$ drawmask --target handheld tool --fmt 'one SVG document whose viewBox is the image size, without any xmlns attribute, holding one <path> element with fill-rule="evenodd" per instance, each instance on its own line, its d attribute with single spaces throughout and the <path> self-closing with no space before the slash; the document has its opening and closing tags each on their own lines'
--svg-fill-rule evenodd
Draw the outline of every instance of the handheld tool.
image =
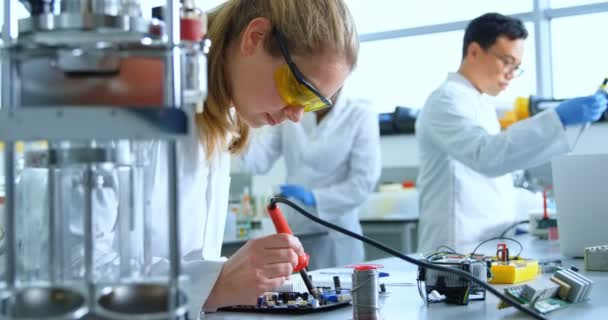
<svg viewBox="0 0 608 320">
<path fill-rule="evenodd" d="M 572 149 L 573 151 L 576 146 L 583 133 L 587 130 L 591 123 L 585 123 L 581 128 L 574 142 Z M 603 81 L 598 90 L 599 91 L 603 91 L 608 93 L 608 77 L 606 77 Z"/>
<path fill-rule="evenodd" d="M 268 213 L 276 229 L 277 233 L 283 233 L 293 235 L 293 233 L 280 209 L 275 203 L 271 203 L 267 208 Z M 303 254 L 298 257 L 298 263 L 294 269 L 294 272 L 299 272 L 308 291 L 313 297 L 317 298 L 315 290 L 311 280 L 305 268 L 308 266 L 309 258 L 309 254 Z"/>
</svg>

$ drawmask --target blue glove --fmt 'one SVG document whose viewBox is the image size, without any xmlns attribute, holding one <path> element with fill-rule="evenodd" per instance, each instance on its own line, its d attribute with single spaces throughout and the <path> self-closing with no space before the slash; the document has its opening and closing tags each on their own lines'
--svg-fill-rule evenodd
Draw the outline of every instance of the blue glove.
<svg viewBox="0 0 608 320">
<path fill-rule="evenodd" d="M 286 197 L 290 197 L 294 198 L 298 200 L 307 206 L 312 207 L 316 207 L 316 201 L 313 193 L 307 189 L 302 186 L 298 185 L 293 185 L 287 184 L 280 186 L 281 194 Z"/>
<path fill-rule="evenodd" d="M 608 99 L 606 95 L 603 91 L 600 91 L 595 94 L 590 96 L 575 98 L 560 103 L 555 109 L 558 114 L 561 121 L 564 126 L 568 126 L 582 124 L 597 121 L 605 111 L 608 104 Z"/>
</svg>

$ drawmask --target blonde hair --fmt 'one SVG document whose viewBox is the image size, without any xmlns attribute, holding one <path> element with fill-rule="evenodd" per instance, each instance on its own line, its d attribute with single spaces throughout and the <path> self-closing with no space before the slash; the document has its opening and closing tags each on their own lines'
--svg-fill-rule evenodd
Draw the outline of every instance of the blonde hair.
<svg viewBox="0 0 608 320">
<path fill-rule="evenodd" d="M 243 151 L 247 145 L 249 134 L 249 127 L 237 114 L 233 118 L 229 112 L 232 94 L 226 69 L 226 51 L 232 42 L 239 39 L 242 32 L 253 19 L 260 17 L 267 18 L 284 35 L 288 49 L 292 55 L 307 56 L 322 53 L 329 53 L 342 57 L 354 68 L 358 57 L 359 43 L 354 21 L 343 0 L 230 0 L 209 13 L 209 24 L 208 35 L 212 41 L 212 46 L 208 56 L 209 70 L 208 94 L 202 114 L 197 115 L 196 121 L 201 142 L 205 145 L 208 159 L 216 149 L 228 147 L 233 154 Z M 265 47 L 271 55 L 280 56 L 280 51 L 272 36 L 266 36 Z M 232 136 L 232 141 L 227 141 L 227 133 Z"/>
</svg>

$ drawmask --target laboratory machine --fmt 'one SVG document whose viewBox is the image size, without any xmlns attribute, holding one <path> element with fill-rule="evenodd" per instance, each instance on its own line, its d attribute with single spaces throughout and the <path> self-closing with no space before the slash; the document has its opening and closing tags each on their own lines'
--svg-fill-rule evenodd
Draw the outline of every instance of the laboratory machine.
<svg viewBox="0 0 608 320">
<path fill-rule="evenodd" d="M 5 193 L 0 286 L 0 319 L 198 319 L 198 314 L 187 313 L 192 299 L 182 285 L 188 278 L 182 271 L 179 241 L 179 204 L 176 148 L 180 140 L 192 133 L 196 113 L 200 113 L 206 96 L 207 54 L 211 42 L 205 38 L 205 14 L 191 1 L 168 0 L 153 12 L 147 1 L 125 0 L 24 0 L 20 2 L 5 0 L 4 8 L 4 26 L 1 52 L 2 64 L 2 102 L 0 112 L 0 139 L 4 144 Z M 161 273 L 153 268 L 161 259 L 151 253 L 150 163 L 163 157 L 168 164 L 166 189 L 168 204 L 162 211 L 168 235 L 165 245 L 168 253 L 164 259 L 168 267 Z M 29 15 L 17 18 L 17 6 L 25 6 Z M 152 152 L 159 144 L 164 146 L 165 153 Z"/>
</svg>

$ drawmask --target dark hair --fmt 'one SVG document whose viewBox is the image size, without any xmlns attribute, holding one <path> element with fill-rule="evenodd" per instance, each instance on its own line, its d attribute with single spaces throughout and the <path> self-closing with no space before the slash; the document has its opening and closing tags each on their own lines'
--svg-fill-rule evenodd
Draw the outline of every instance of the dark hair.
<svg viewBox="0 0 608 320">
<path fill-rule="evenodd" d="M 472 20 L 467 27 L 465 32 L 462 53 L 463 60 L 466 56 L 468 47 L 472 42 L 476 42 L 485 50 L 492 46 L 500 36 L 504 36 L 511 40 L 520 39 L 526 39 L 528 35 L 527 31 L 521 20 L 503 15 L 498 13 L 487 13 Z"/>
</svg>

